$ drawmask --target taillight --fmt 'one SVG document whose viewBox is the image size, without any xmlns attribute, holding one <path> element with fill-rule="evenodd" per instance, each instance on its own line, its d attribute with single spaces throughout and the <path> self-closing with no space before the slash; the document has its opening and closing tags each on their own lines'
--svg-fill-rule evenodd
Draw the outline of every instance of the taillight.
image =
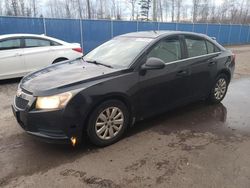
<svg viewBox="0 0 250 188">
<path fill-rule="evenodd" d="M 76 51 L 77 52 L 82 53 L 82 48 L 78 47 L 80 48 L 73 48 L 72 50 Z"/>
</svg>

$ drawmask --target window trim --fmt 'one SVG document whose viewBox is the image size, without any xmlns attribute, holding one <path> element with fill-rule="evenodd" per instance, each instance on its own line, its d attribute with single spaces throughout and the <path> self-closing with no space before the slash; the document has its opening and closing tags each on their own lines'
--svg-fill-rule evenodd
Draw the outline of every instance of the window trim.
<svg viewBox="0 0 250 188">
<path fill-rule="evenodd" d="M 216 52 L 208 54 L 206 54 L 198 56 L 187 58 L 175 61 L 169 62 L 170 63 L 165 63 L 165 65 L 173 64 L 176 63 L 186 61 L 200 58 L 208 56 L 217 55 L 221 54 L 223 52 L 219 51 L 221 52 Z"/>
</svg>

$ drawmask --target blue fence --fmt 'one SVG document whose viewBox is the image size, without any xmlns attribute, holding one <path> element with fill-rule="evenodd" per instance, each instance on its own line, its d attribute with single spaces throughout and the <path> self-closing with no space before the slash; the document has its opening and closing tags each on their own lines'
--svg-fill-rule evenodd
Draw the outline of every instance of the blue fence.
<svg viewBox="0 0 250 188">
<path fill-rule="evenodd" d="M 115 36 L 126 33 L 131 32 L 153 30 L 170 30 L 191 31 L 206 34 L 212 37 L 216 37 L 217 41 L 223 45 L 242 44 L 250 43 L 249 33 L 250 34 L 250 25 L 234 25 L 202 23 L 172 23 L 154 22 L 126 21 L 104 20 L 90 20 L 68 19 L 35 18 L 15 17 L 0 17 L 0 34 L 24 33 L 43 34 L 64 40 L 70 42 L 74 42 L 81 43 L 85 52 L 87 52 L 99 45 Z"/>
</svg>

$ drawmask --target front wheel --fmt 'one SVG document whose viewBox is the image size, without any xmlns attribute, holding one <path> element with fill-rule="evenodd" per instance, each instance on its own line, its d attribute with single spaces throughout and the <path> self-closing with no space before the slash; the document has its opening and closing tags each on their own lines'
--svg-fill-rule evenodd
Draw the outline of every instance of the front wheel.
<svg viewBox="0 0 250 188">
<path fill-rule="evenodd" d="M 125 131 L 128 126 L 129 120 L 129 114 L 126 105 L 125 105 L 121 102 L 117 100 L 108 100 L 103 103 L 96 108 L 91 115 L 88 124 L 87 131 L 88 137 L 93 144 L 103 147 L 104 146 L 110 145 L 118 141 L 123 135 Z"/>
<path fill-rule="evenodd" d="M 224 74 L 220 74 L 217 78 L 215 83 L 212 89 L 211 90 L 209 97 L 209 101 L 214 104 L 216 104 L 222 101 L 224 98 L 227 92 L 229 82 L 228 77 Z"/>
</svg>

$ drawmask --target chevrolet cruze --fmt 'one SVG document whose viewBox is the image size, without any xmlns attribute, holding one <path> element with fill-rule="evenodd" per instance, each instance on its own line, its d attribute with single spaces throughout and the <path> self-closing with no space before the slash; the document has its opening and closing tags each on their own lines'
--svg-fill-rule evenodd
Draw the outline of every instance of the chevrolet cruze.
<svg viewBox="0 0 250 188">
<path fill-rule="evenodd" d="M 187 32 L 171 31 L 150 31 L 125 34 L 114 38 L 96 48 L 83 57 L 53 65 L 28 75 L 21 80 L 12 108 L 17 121 L 26 132 L 49 142 L 80 144 L 82 137 L 86 135 L 93 144 L 100 146 L 107 146 L 121 139 L 127 129 L 137 121 L 141 120 L 179 106 L 198 100 L 206 99 L 212 103 L 219 103 L 225 97 L 229 83 L 233 75 L 235 64 L 235 56 L 215 41 L 206 35 Z"/>
</svg>

